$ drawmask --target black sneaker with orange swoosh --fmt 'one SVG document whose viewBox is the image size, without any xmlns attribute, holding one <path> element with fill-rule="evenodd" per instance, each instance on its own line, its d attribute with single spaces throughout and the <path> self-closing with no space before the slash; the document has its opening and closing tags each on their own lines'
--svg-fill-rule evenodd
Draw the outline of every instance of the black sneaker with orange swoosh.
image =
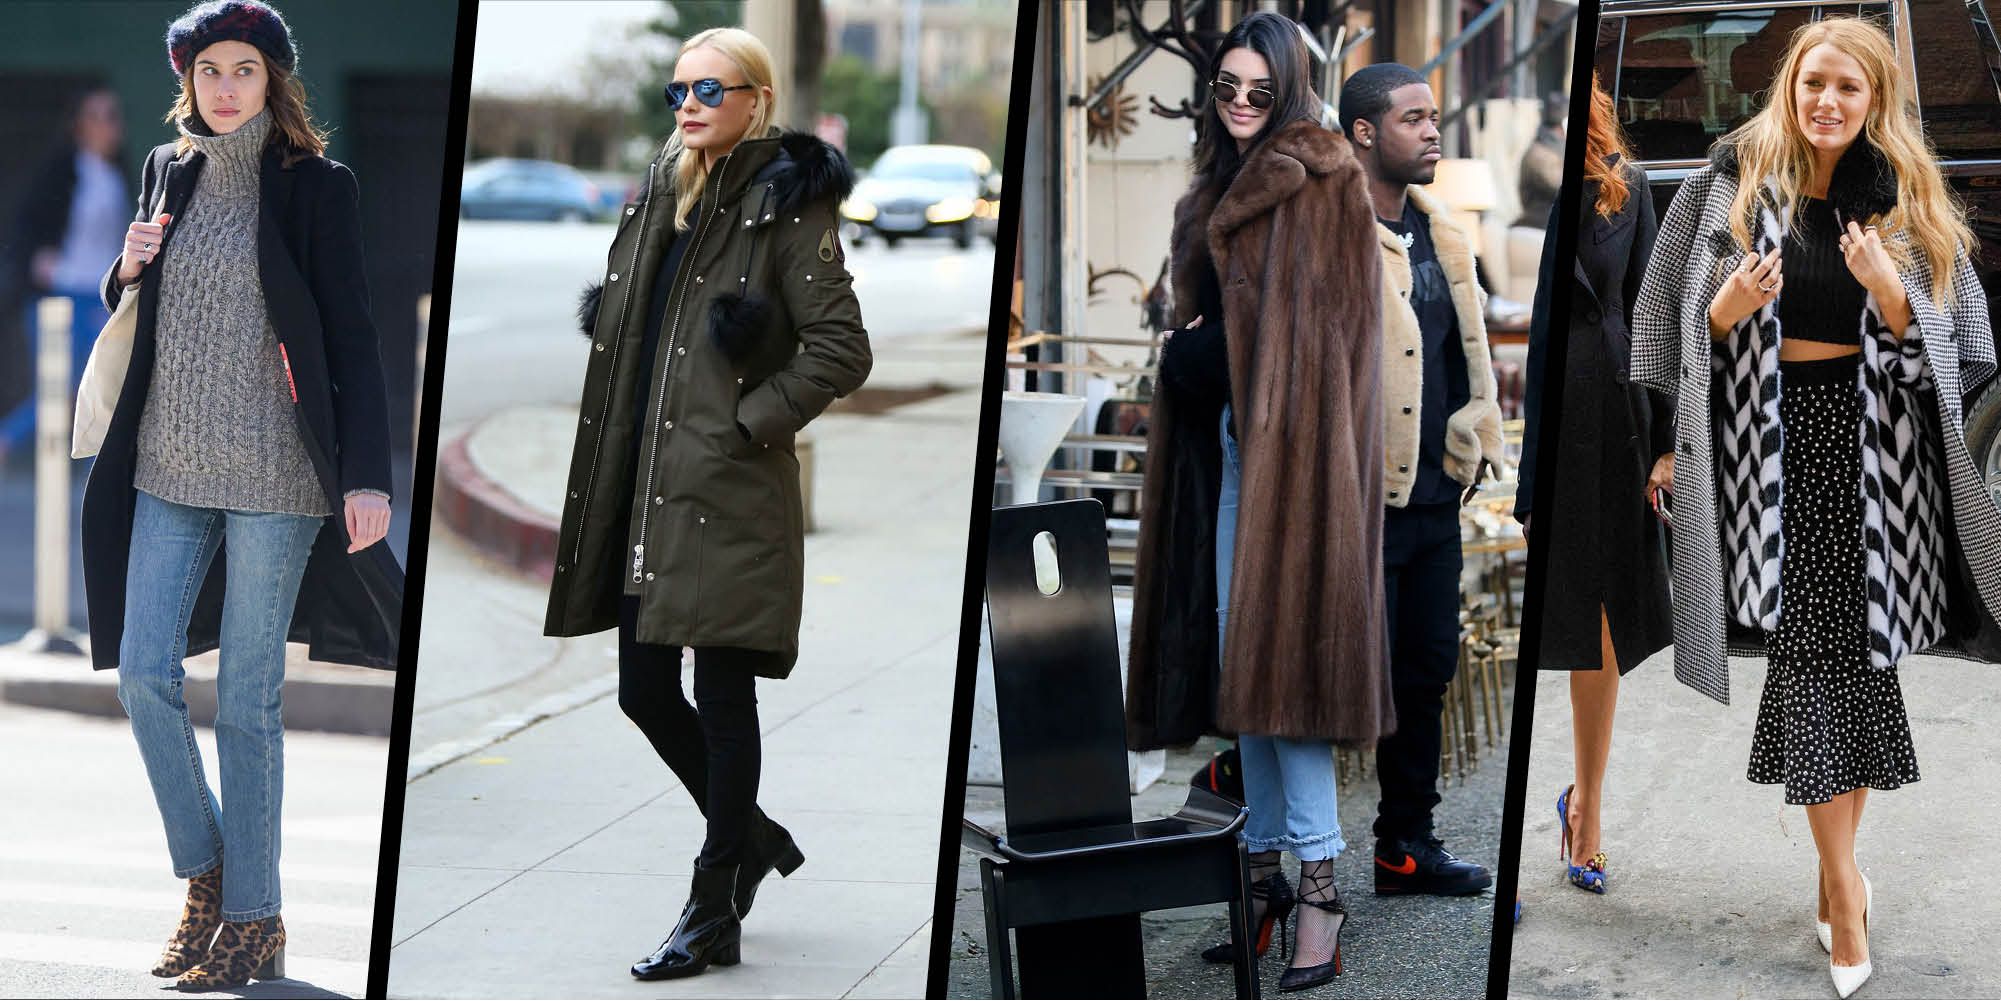
<svg viewBox="0 0 2001 1001">
<path fill-rule="evenodd" d="M 1458 859 L 1435 837 L 1376 842 L 1374 871 L 1376 895 L 1398 895 L 1419 894 L 1455 896 L 1477 893 L 1491 885 L 1493 880 L 1490 872 L 1482 865 Z"/>
</svg>

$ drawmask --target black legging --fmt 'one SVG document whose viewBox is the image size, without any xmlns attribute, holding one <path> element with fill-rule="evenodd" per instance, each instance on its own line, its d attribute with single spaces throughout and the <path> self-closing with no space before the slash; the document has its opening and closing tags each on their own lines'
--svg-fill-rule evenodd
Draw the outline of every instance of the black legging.
<svg viewBox="0 0 2001 1001">
<path fill-rule="evenodd" d="M 621 601 L 619 640 L 619 707 L 637 725 L 690 794 L 707 820 L 706 838 L 698 862 L 704 867 L 742 863 L 753 823 L 762 819 L 756 803 L 761 763 L 761 742 L 752 665 L 766 653 L 735 648 L 695 647 L 694 706 L 689 705 L 681 686 L 682 647 L 642 643 L 636 639 L 637 598 L 627 597 Z"/>
</svg>

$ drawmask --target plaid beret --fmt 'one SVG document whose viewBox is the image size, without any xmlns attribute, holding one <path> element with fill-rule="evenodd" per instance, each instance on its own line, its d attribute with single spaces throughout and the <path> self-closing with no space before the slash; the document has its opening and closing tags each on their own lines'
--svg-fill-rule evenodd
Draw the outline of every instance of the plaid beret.
<svg viewBox="0 0 2001 1001">
<path fill-rule="evenodd" d="M 295 67 L 297 55 L 284 21 L 275 9 L 256 0 L 211 0 L 190 9 L 168 27 L 165 38 L 172 67 L 177 76 L 185 76 L 197 55 L 212 44 L 223 41 L 241 41 L 255 46 L 272 62 L 289 71 Z"/>
</svg>

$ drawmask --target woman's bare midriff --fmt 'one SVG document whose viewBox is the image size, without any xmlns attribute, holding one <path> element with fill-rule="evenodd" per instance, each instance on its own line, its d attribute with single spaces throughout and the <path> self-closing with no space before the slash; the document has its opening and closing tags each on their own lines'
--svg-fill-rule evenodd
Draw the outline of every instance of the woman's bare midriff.
<svg viewBox="0 0 2001 1001">
<path fill-rule="evenodd" d="M 1814 361 L 1848 356 L 1860 353 L 1860 346 L 1855 344 L 1836 344 L 1812 341 L 1782 341 L 1780 348 L 1780 361 Z"/>
</svg>

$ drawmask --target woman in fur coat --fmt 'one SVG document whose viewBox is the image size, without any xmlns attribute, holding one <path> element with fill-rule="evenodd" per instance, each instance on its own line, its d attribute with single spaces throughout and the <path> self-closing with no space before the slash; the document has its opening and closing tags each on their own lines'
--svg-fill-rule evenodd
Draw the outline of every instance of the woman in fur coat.
<svg viewBox="0 0 2001 1001">
<path fill-rule="evenodd" d="M 1804 805 L 1819 855 L 1819 935 L 1837 992 L 1845 998 L 1869 976 L 1869 886 L 1854 860 L 1855 837 L 1868 789 L 1894 789 L 1920 778 L 1895 668 L 1909 654 L 1951 647 L 1970 650 L 1989 612 L 2001 606 L 2001 512 L 1980 484 L 1964 436 L 1962 389 L 1994 371 L 1994 348 L 1984 296 L 1967 257 L 1972 237 L 1918 125 L 1888 36 L 1866 21 L 1834 17 L 1800 27 L 1781 61 L 1766 108 L 1717 144 L 1708 165 L 1689 176 L 1665 218 L 1635 309 L 1634 380 L 1679 398 L 1673 462 L 1676 677 L 1719 700 L 1727 698 L 1725 622 L 1769 650 L 1769 667 L 1752 742 L 1749 778 L 1785 786 L 1785 800 Z"/>
<path fill-rule="evenodd" d="M 1243 835 L 1252 856 L 1258 951 L 1269 946 L 1271 928 L 1302 903 L 1295 954 L 1280 989 L 1301 989 L 1339 974 L 1339 937 L 1345 916 L 1332 880 L 1333 859 L 1345 848 L 1337 818 L 1332 743 L 1372 747 L 1394 720 L 1383 657 L 1385 610 L 1381 560 L 1380 267 L 1364 177 L 1343 136 L 1321 127 L 1298 26 L 1274 13 L 1253 13 L 1230 31 L 1219 47 L 1210 111 L 1202 120 L 1191 187 L 1177 205 L 1171 258 L 1176 330 L 1165 335 L 1160 380 L 1152 407 L 1138 555 L 1127 709 L 1130 742 L 1140 748 L 1187 742 L 1209 731 L 1238 734 L 1250 817 Z M 1280 870 L 1280 850 L 1291 850 L 1302 863 L 1297 897 Z M 1230 945 L 1204 955 L 1227 962 Z"/>
<path fill-rule="evenodd" d="M 776 130 L 773 59 L 759 39 L 737 28 L 716 28 L 684 41 L 665 95 L 677 126 L 614 235 L 603 283 L 586 291 L 581 320 L 592 341 L 544 632 L 573 637 L 618 628 L 620 704 L 702 811 L 707 828 L 681 918 L 664 942 L 629 971 L 641 980 L 687 977 L 739 961 L 741 928 L 762 879 L 774 870 L 787 876 L 805 861 L 791 835 L 756 806 L 762 762 L 755 682 L 787 677 L 796 661 L 803 595 L 803 504 L 793 436 L 833 402 L 863 384 L 872 357 L 836 228 L 835 209 L 853 183 L 842 154 L 813 136 Z M 692 706 L 683 692 L 683 649 L 693 649 Z"/>
</svg>

